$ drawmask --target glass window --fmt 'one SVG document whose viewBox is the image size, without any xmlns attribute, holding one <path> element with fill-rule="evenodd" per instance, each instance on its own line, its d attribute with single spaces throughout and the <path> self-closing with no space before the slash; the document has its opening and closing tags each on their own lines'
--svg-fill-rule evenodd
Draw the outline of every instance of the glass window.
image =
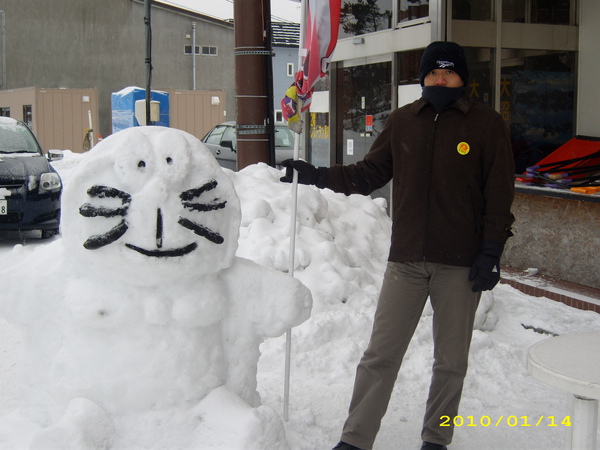
<svg viewBox="0 0 600 450">
<path fill-rule="evenodd" d="M 347 37 L 356 36 L 392 28 L 392 16 L 393 0 L 344 0 L 341 11 L 339 35 L 340 39 Z"/>
<path fill-rule="evenodd" d="M 31 128 L 33 124 L 32 109 L 32 105 L 24 105 L 23 108 L 23 121 Z"/>
<path fill-rule="evenodd" d="M 336 140 L 338 147 L 336 157 L 337 162 L 348 164 L 362 160 L 381 131 L 392 110 L 391 99 L 391 62 L 384 62 L 353 67 L 341 68 L 337 71 L 337 89 L 339 94 L 336 99 L 337 115 L 336 113 L 337 133 Z M 389 188 L 382 188 L 372 194 L 372 197 L 384 197 L 389 202 Z"/>
<path fill-rule="evenodd" d="M 201 54 L 205 56 L 217 56 L 218 54 L 218 50 L 216 46 L 202 46 Z"/>
<path fill-rule="evenodd" d="M 458 20 L 491 21 L 493 17 L 492 0 L 480 0 L 476 1 L 468 0 L 452 0 L 452 18 Z"/>
<path fill-rule="evenodd" d="M 528 0 L 502 0 L 502 21 L 507 22 L 514 22 L 523 23 L 528 22 L 526 15 L 526 5 L 529 3 Z"/>
<path fill-rule="evenodd" d="M 330 165 L 330 116 L 329 112 L 314 112 L 310 111 L 310 138 L 309 143 L 311 162 L 318 166 L 324 166 L 326 167 Z"/>
<path fill-rule="evenodd" d="M 469 71 L 469 80 L 465 91 L 470 95 L 472 99 L 478 102 L 483 103 L 493 108 L 494 107 L 493 96 L 493 82 L 491 74 L 491 50 L 486 48 L 473 48 L 465 47 L 465 54 L 467 59 Z"/>
<path fill-rule="evenodd" d="M 576 0 L 502 0 L 502 21 L 507 22 L 532 23 L 544 24 L 567 25 L 571 23 L 571 2 Z"/>
<path fill-rule="evenodd" d="M 190 45 L 185 45 L 184 48 L 184 54 L 189 55 L 193 54 L 192 53 L 192 46 Z M 195 54 L 200 54 L 200 46 L 196 46 L 194 47 L 195 51 Z"/>
<path fill-rule="evenodd" d="M 233 143 L 233 147 L 236 148 L 236 131 L 234 126 L 227 126 L 224 131 L 223 136 L 221 141 L 230 141 Z"/>
<path fill-rule="evenodd" d="M 398 22 L 405 22 L 429 16 L 429 0 L 398 0 Z"/>
<path fill-rule="evenodd" d="M 502 21 L 507 22 L 530 23 L 564 25 L 573 24 L 571 18 L 573 14 L 572 8 L 575 4 L 575 0 L 502 0 Z M 477 1 L 467 0 L 452 0 L 452 18 L 458 20 L 468 20 L 489 21 L 493 20 L 494 15 L 493 4 L 493 0 L 481 0 Z M 402 2 L 406 1 L 410 2 L 412 0 L 398 0 Z"/>
<path fill-rule="evenodd" d="M 574 136 L 575 66 L 575 54 L 568 52 L 549 52 L 528 50 L 504 50 L 501 78 L 501 112 L 510 130 L 513 150 L 515 157 L 516 173 L 523 173 L 525 169 L 539 161 L 565 143 Z"/>
<path fill-rule="evenodd" d="M 576 0 L 535 0 L 531 2 L 532 15 L 531 13 L 532 23 L 547 24 L 570 24 L 571 6 L 571 2 Z"/>
<path fill-rule="evenodd" d="M 274 131 L 275 135 L 275 147 L 293 148 L 294 144 L 295 136 L 291 129 L 286 126 L 276 126 Z"/>
<path fill-rule="evenodd" d="M 409 51 L 399 53 L 398 64 L 398 77 L 397 77 L 399 85 L 419 84 L 419 73 L 420 63 L 424 49 L 419 50 Z"/>
<path fill-rule="evenodd" d="M 224 126 L 220 125 L 216 127 L 202 140 L 207 143 L 214 144 L 220 144 L 221 140 L 221 138 L 227 127 L 228 126 Z"/>
<path fill-rule="evenodd" d="M 9 123 L 5 124 L 0 124 L 0 153 L 40 153 L 39 147 L 37 142 L 28 128 L 21 123 Z"/>
</svg>

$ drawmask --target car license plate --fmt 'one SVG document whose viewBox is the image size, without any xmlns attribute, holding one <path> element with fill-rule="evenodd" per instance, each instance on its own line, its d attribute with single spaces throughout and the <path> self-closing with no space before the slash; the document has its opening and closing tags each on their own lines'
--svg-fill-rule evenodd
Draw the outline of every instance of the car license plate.
<svg viewBox="0 0 600 450">
<path fill-rule="evenodd" d="M 0 199 L 0 215 L 6 215 L 8 214 L 8 210 L 7 201 L 6 199 Z"/>
</svg>

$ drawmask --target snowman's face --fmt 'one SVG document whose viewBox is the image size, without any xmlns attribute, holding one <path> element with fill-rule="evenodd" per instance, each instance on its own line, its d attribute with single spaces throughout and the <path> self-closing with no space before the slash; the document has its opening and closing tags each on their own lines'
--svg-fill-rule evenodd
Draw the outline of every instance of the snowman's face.
<svg viewBox="0 0 600 450">
<path fill-rule="evenodd" d="M 142 273 L 157 277 L 190 274 L 200 275 L 214 273 L 231 265 L 237 246 L 241 213 L 239 201 L 232 183 L 205 146 L 196 138 L 180 130 L 160 127 L 135 127 L 117 133 L 104 140 L 85 155 L 65 188 L 62 204 L 62 233 L 65 244 L 83 264 L 93 264 L 95 270 L 108 270 L 109 276 Z"/>
</svg>

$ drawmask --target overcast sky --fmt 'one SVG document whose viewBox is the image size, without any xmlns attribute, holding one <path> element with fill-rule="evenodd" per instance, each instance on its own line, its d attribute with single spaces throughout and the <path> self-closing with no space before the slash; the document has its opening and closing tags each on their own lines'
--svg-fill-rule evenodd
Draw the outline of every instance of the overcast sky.
<svg viewBox="0 0 600 450">
<path fill-rule="evenodd" d="M 233 18 L 233 6 L 234 0 L 160 0 L 161 2 L 173 4 L 175 6 L 182 7 L 225 20 Z M 275 21 L 285 21 L 300 22 L 300 3 L 292 0 L 271 0 L 271 13 Z"/>
</svg>

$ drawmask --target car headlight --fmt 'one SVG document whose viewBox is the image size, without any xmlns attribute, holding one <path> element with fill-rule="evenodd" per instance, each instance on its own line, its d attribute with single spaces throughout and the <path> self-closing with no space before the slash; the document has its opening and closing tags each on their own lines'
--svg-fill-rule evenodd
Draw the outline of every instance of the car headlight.
<svg viewBox="0 0 600 450">
<path fill-rule="evenodd" d="M 62 186 L 60 178 L 57 173 L 49 172 L 47 173 L 43 173 L 40 178 L 40 191 L 50 191 L 50 192 L 59 190 Z"/>
</svg>

